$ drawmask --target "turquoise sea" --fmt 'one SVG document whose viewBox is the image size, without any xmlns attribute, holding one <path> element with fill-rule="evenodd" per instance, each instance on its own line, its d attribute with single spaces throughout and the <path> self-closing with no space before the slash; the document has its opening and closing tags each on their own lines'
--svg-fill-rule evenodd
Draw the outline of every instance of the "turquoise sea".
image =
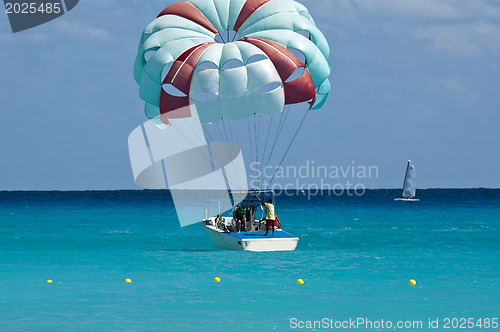
<svg viewBox="0 0 500 332">
<path fill-rule="evenodd" d="M 308 200 L 306 196 L 278 197 L 276 210 L 286 231 L 301 237 L 296 251 L 260 253 L 215 250 L 200 224 L 179 228 L 172 202 L 168 191 L 11 192 L 0 192 L 0 331 L 236 331 L 240 330 L 263 331 L 305 330 L 316 325 L 314 330 L 427 331 L 434 330 L 455 331 L 499 330 L 500 308 L 500 190 L 486 189 L 418 190 L 420 203 L 394 202 L 401 190 L 371 190 L 361 197 L 344 195 L 339 197 L 325 192 Z M 352 320 L 361 323 L 362 318 L 366 323 L 353 327 Z M 295 284 L 298 278 L 305 280 L 303 285 Z M 410 279 L 416 279 L 415 287 L 408 284 Z M 215 277 L 221 277 L 221 283 L 212 282 Z M 398 322 L 403 322 L 402 328 L 395 327 Z M 133 283 L 123 283 L 129 277 Z"/>
</svg>

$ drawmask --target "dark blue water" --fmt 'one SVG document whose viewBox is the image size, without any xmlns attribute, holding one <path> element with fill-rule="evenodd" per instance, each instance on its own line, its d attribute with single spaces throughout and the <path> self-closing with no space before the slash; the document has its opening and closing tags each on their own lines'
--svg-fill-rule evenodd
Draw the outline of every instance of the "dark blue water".
<svg viewBox="0 0 500 332">
<path fill-rule="evenodd" d="M 500 190 L 482 189 L 458 190 L 435 190 L 419 190 L 420 202 L 393 202 L 401 190 L 373 190 L 360 197 L 322 194 L 308 200 L 306 196 L 279 197 L 275 208 L 284 228 L 301 239 L 296 251 L 262 253 L 216 250 L 200 225 L 179 228 L 170 195 L 165 191 L 49 192 L 0 192 L 0 330 L 70 331 L 77 330 L 128 331 L 169 331 L 186 330 L 232 331 L 237 329 L 263 331 L 272 330 L 290 330 L 293 323 L 329 319 L 340 321 L 361 318 L 375 322 L 421 321 L 423 325 L 400 330 L 429 330 L 427 321 L 439 319 L 439 330 L 456 330 L 443 328 L 447 318 L 473 318 L 474 323 L 500 317 Z M 377 328 L 361 325 L 360 330 L 397 330 Z M 407 285 L 410 278 L 418 281 L 416 286 Z M 306 282 L 302 285 L 295 284 L 298 277 Z M 222 278 L 220 283 L 212 282 L 215 276 Z M 131 278 L 132 284 L 123 283 L 126 278 Z M 481 330 L 476 324 L 470 331 Z M 53 284 L 44 283 L 52 278 Z"/>
</svg>

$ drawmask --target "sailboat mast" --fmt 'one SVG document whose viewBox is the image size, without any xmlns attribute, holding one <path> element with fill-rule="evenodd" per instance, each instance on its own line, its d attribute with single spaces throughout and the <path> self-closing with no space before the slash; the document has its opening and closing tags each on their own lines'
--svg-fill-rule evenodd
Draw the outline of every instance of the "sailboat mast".
<svg viewBox="0 0 500 332">
<path fill-rule="evenodd" d="M 408 172 L 410 164 L 410 160 L 408 160 L 408 162 L 405 174 L 402 190 L 402 192 L 401 196 L 404 197 L 404 194 L 406 182 L 408 174 Z"/>
</svg>

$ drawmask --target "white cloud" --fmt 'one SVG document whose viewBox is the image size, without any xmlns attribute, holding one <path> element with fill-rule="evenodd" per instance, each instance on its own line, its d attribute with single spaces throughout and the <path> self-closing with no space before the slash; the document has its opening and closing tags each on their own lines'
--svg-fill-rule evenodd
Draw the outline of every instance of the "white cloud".
<svg viewBox="0 0 500 332">
<path fill-rule="evenodd" d="M 468 88 L 464 86 L 456 80 L 454 79 L 432 79 L 429 81 L 429 85 L 432 89 L 443 90 L 453 93 L 462 94 L 470 94 L 471 92 Z"/>
<path fill-rule="evenodd" d="M 46 45 L 63 40 L 67 40 L 91 43 L 100 43 L 109 41 L 111 38 L 110 34 L 107 30 L 95 27 L 76 21 L 59 20 L 51 25 L 50 23 L 24 31 L 18 33 L 6 32 L 0 32 L 0 41 L 4 46 L 37 45 Z"/>
<path fill-rule="evenodd" d="M 475 22 L 467 24 L 459 24 L 444 26 L 433 26 L 420 29 L 413 32 L 413 36 L 417 38 L 429 40 L 434 50 L 439 51 L 443 51 L 455 55 L 477 56 L 492 55 L 500 55 L 500 26 L 491 23 L 481 22 Z"/>
<path fill-rule="evenodd" d="M 66 35 L 64 36 L 69 37 L 93 41 L 107 41 L 111 39 L 109 32 L 103 29 L 90 26 L 77 21 L 62 20 L 56 23 L 55 30 L 61 35 Z"/>
<path fill-rule="evenodd" d="M 439 19 L 455 19 L 475 17 L 479 16 L 484 17 L 500 17 L 500 8 L 497 6 L 491 6 L 480 0 L 453 0 L 449 1 L 435 0 L 382 0 L 354 0 L 360 8 L 373 13 L 379 13 L 384 12 L 392 16 L 397 15 L 407 17 L 421 17 Z"/>
<path fill-rule="evenodd" d="M 359 40 L 365 38 L 392 43 L 396 42 L 427 47 L 430 51 L 441 52 L 457 56 L 465 56 L 476 57 L 500 55 L 500 1 L 496 2 L 483 0 L 336 0 L 324 0 L 320 2 L 315 0 L 303 0 L 304 4 L 309 8 L 318 25 L 326 34 L 333 33 L 337 39 L 344 37 Z M 424 43 L 413 43 L 414 39 Z"/>
<path fill-rule="evenodd" d="M 475 19 L 479 17 L 484 19 L 491 18 L 500 18 L 500 8 L 499 3 L 492 4 L 492 2 L 488 3 L 482 0 L 450 0 L 446 1 L 438 0 L 325 0 L 321 1 L 311 0 L 301 1 L 316 15 L 324 17 L 333 17 L 341 19 L 350 19 L 362 17 L 367 17 L 385 19 L 385 18 L 396 19 L 400 18 L 409 19 L 422 19 L 422 18 L 443 20 L 464 19 L 470 18 Z"/>
</svg>

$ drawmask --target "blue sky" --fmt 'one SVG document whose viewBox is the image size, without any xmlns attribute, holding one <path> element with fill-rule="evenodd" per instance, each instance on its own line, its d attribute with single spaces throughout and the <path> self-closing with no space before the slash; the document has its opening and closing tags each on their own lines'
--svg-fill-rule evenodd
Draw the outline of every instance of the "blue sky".
<svg viewBox="0 0 500 332">
<path fill-rule="evenodd" d="M 415 162 L 418 176 L 418 187 L 500 187 L 498 168 L 500 164 L 500 5 L 497 1 L 385 0 L 302 0 L 331 44 L 332 92 L 324 107 L 309 116 L 284 164 L 301 166 L 307 159 L 322 165 L 376 165 L 380 176 L 364 181 L 365 185 L 372 188 L 400 188 L 407 158 Z M 132 72 L 139 39 L 144 28 L 170 1 L 102 1 L 82 0 L 72 11 L 56 20 L 30 30 L 12 34 L 6 14 L 0 14 L 0 112 L 0 190 L 32 189 L 51 190 L 119 189 L 136 188 L 129 163 L 127 137 L 132 130 L 146 120 Z"/>
</svg>

